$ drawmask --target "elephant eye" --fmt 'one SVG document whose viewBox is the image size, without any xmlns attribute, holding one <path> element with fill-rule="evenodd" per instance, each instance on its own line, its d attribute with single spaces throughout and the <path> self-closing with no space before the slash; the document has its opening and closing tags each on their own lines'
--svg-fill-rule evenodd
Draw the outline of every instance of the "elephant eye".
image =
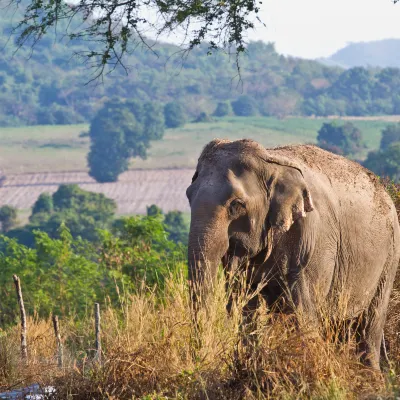
<svg viewBox="0 0 400 400">
<path fill-rule="evenodd" d="M 246 208 L 245 204 L 242 200 L 236 199 L 232 201 L 229 206 L 229 213 L 232 218 L 237 218 L 245 214 L 246 212 Z"/>
</svg>

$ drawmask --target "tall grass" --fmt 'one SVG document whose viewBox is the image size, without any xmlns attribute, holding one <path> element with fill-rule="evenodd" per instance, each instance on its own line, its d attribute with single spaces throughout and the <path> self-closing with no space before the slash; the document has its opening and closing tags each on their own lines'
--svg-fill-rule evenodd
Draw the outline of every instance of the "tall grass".
<svg viewBox="0 0 400 400">
<path fill-rule="evenodd" d="M 230 316 L 226 311 L 227 300 L 223 280 L 220 276 L 213 292 L 198 313 L 196 324 L 192 318 L 187 285 L 183 278 L 169 278 L 162 296 L 145 287 L 139 293 L 127 295 L 119 310 L 108 307 L 102 310 L 103 354 L 101 365 L 94 357 L 94 330 L 91 316 L 78 323 L 72 319 L 62 321 L 62 332 L 66 356 L 65 366 L 62 370 L 56 367 L 56 344 L 52 335 L 51 322 L 31 318 L 28 324 L 29 344 L 29 360 L 27 365 L 22 365 L 19 356 L 19 327 L 12 328 L 0 337 L 0 381 L 3 387 L 21 386 L 34 382 L 56 386 L 58 398 L 97 399 L 295 399 L 348 399 L 379 393 L 385 394 L 396 386 L 393 378 L 390 389 L 382 375 L 365 367 L 359 361 L 354 340 L 351 336 L 345 341 L 338 340 L 337 327 L 330 323 L 323 308 L 318 313 L 323 324 L 312 326 L 299 315 L 281 315 L 273 313 L 262 304 L 250 321 L 243 325 L 242 306 L 250 299 L 248 290 L 242 290 L 235 301 Z"/>
</svg>

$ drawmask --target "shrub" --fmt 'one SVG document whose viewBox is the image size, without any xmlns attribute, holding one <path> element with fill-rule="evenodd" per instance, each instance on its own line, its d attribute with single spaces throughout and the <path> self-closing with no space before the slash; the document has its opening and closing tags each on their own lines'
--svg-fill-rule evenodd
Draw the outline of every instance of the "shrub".
<svg viewBox="0 0 400 400">
<path fill-rule="evenodd" d="M 365 147 L 362 142 L 362 133 L 356 126 L 349 122 L 342 124 L 338 124 L 336 121 L 331 123 L 324 123 L 318 132 L 317 141 L 319 146 L 324 149 L 335 153 L 347 156 L 355 154 Z"/>
<path fill-rule="evenodd" d="M 240 116 L 252 116 L 256 114 L 257 112 L 257 105 L 255 101 L 252 97 L 245 95 L 241 95 L 237 100 L 232 102 L 232 107 L 235 114 L 235 115 Z"/>
<path fill-rule="evenodd" d="M 396 142 L 400 142 L 400 123 L 399 123 L 395 125 L 388 125 L 382 132 L 382 136 L 380 144 L 380 150 L 387 150 L 391 144 L 392 144 Z"/>
<path fill-rule="evenodd" d="M 16 224 L 17 220 L 17 209 L 14 207 L 7 205 L 3 205 L 5 206 L 0 207 L 0 218 L 1 228 L 2 232 L 7 232 Z"/>
<path fill-rule="evenodd" d="M 167 103 L 164 107 L 164 112 L 165 124 L 167 128 L 176 128 L 181 126 L 185 124 L 186 120 L 186 117 L 183 108 L 181 104 L 177 102 L 169 102 L 171 103 Z"/>
<path fill-rule="evenodd" d="M 232 108 L 229 102 L 219 102 L 213 114 L 214 116 L 219 117 L 223 117 L 231 114 L 232 112 Z"/>
</svg>

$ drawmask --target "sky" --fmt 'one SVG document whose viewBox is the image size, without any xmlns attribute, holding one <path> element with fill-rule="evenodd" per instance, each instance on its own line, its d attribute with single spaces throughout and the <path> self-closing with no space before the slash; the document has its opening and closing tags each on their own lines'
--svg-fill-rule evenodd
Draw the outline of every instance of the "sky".
<svg viewBox="0 0 400 400">
<path fill-rule="evenodd" d="M 400 38 L 400 1 L 395 5 L 392 0 L 262 0 L 259 16 L 265 27 L 261 24 L 257 23 L 256 29 L 248 33 L 248 40 L 262 40 L 266 42 L 274 42 L 278 52 L 283 54 L 312 59 L 317 58 L 328 57 L 351 42 L 361 42 L 392 38 Z M 180 44 L 182 36 L 176 32 L 168 37 L 162 37 L 162 41 L 168 41 Z"/>
<path fill-rule="evenodd" d="M 370 41 L 391 38 L 400 38 L 400 3 L 394 4 L 391 0 L 263 0 L 260 17 L 267 27 L 258 26 L 256 30 L 249 33 L 249 39 L 275 42 L 277 51 L 284 54 L 308 58 L 327 57 L 350 42 Z"/>
</svg>

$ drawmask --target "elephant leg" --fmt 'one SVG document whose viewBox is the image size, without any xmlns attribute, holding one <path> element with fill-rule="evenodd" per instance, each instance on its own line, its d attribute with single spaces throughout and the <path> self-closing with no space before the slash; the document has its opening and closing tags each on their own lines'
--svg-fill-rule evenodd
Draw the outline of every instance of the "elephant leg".
<svg viewBox="0 0 400 400">
<path fill-rule="evenodd" d="M 386 267 L 379 281 L 376 293 L 368 309 L 364 313 L 359 328 L 359 336 L 360 338 L 359 349 L 362 354 L 361 359 L 366 365 L 378 370 L 380 370 L 380 360 L 384 326 L 391 292 L 393 285 L 394 278 L 397 268 L 397 261 L 394 265 L 391 261 L 389 268 Z"/>
</svg>

